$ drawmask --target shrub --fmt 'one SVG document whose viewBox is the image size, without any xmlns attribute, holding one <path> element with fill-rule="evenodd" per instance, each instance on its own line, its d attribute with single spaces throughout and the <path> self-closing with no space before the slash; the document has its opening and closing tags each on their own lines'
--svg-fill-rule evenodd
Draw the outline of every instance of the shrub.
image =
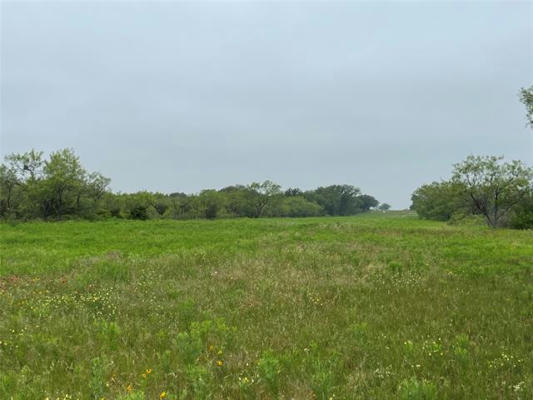
<svg viewBox="0 0 533 400">
<path fill-rule="evenodd" d="M 131 219 L 144 220 L 148 219 L 148 211 L 147 207 L 142 205 L 138 205 L 138 206 L 133 207 L 130 212 L 129 218 Z"/>
<path fill-rule="evenodd" d="M 510 219 L 510 227 L 516 229 L 533 229 L 533 194 L 529 194 L 518 206 L 512 215 Z"/>
</svg>

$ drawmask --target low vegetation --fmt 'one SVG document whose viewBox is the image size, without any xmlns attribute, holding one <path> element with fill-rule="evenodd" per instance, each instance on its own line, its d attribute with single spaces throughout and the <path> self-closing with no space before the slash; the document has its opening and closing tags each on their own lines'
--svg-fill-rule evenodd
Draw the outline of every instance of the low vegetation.
<svg viewBox="0 0 533 400">
<path fill-rule="evenodd" d="M 0 399 L 313 399 L 529 399 L 533 397 L 533 231 L 494 230 L 483 226 L 457 226 L 419 219 L 411 213 L 378 212 L 352 217 L 292 219 L 230 219 L 181 221 L 169 220 L 132 221 L 113 219 L 98 222 L 78 221 L 0 224 Z"/>
</svg>

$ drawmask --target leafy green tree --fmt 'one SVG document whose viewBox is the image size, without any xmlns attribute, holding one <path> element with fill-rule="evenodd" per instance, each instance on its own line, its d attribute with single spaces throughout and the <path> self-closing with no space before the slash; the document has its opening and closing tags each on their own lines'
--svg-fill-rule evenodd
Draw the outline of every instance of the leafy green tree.
<svg viewBox="0 0 533 400">
<path fill-rule="evenodd" d="M 133 206 L 130 211 L 129 216 L 130 219 L 143 220 L 147 220 L 148 218 L 148 207 L 144 205 L 140 204 L 136 204 L 138 205 Z"/>
<path fill-rule="evenodd" d="M 297 196 L 303 196 L 304 193 L 298 188 L 288 188 L 284 193 L 284 194 L 286 197 Z"/>
<path fill-rule="evenodd" d="M 219 192 L 215 190 L 205 190 L 200 193 L 198 198 L 201 206 L 201 216 L 208 219 L 213 219 L 217 217 L 224 207 L 224 196 Z"/>
<path fill-rule="evenodd" d="M 121 195 L 123 199 L 124 214 L 130 219 L 134 219 L 145 220 L 159 216 L 154 206 L 156 202 L 156 198 L 154 194 L 146 191 L 141 191 L 134 193 Z"/>
<path fill-rule="evenodd" d="M 501 163 L 503 157 L 489 156 L 470 156 L 464 161 L 455 165 L 452 181 L 462 186 L 471 203 L 473 209 L 484 216 L 489 226 L 494 227 L 505 226 L 511 213 L 529 193 L 533 184 L 533 169 L 527 167 L 520 161 L 513 161 L 509 163 Z"/>
<path fill-rule="evenodd" d="M 254 217 L 256 214 L 256 207 L 255 200 L 257 196 L 256 192 L 248 187 L 241 185 L 235 185 L 233 186 L 229 186 L 224 188 L 219 191 L 225 198 L 226 208 L 228 214 L 232 216 L 241 217 Z"/>
<path fill-rule="evenodd" d="M 363 212 L 369 211 L 369 210 L 378 206 L 379 202 L 372 196 L 364 194 L 357 196 L 357 198 L 359 205 L 359 209 Z"/>
<path fill-rule="evenodd" d="M 89 197 L 95 202 L 96 202 L 102 199 L 104 195 L 107 191 L 110 183 L 110 179 L 105 177 L 101 174 L 97 172 L 94 172 L 87 175 L 86 184 L 86 192 Z"/>
<path fill-rule="evenodd" d="M 5 158 L 5 163 L 0 166 L 0 217 L 29 219 L 34 218 L 61 219 L 76 217 L 91 219 L 109 217 L 137 219 L 168 218 L 195 218 L 297 216 L 336 215 L 350 215 L 369 210 L 380 204 L 374 197 L 361 194 L 358 188 L 348 185 L 334 185 L 304 193 L 299 188 L 291 188 L 282 193 L 280 185 L 268 180 L 261 183 L 254 182 L 247 186 L 239 185 L 229 186 L 220 190 L 206 190 L 194 195 L 179 193 L 164 194 L 143 191 L 135 193 L 113 193 L 108 189 L 110 180 L 97 172 L 88 173 L 72 149 L 64 149 L 51 153 L 48 159 L 43 159 L 42 152 L 31 151 L 23 154 L 11 154 Z"/>
<path fill-rule="evenodd" d="M 37 185 L 42 178 L 42 169 L 43 163 L 42 156 L 42 152 L 32 151 L 21 154 L 10 154 L 5 157 L 5 163 L 0 168 L 0 215 L 5 216 L 9 215 L 18 218 L 25 218 L 37 216 L 38 205 L 35 204 L 36 198 Z"/>
<path fill-rule="evenodd" d="M 381 203 L 378 207 L 379 210 L 382 211 L 386 211 L 390 209 L 392 207 L 387 203 Z"/>
<path fill-rule="evenodd" d="M 412 202 L 411 209 L 416 211 L 419 216 L 426 219 L 445 221 L 449 220 L 453 214 L 467 209 L 467 200 L 463 193 L 461 185 L 446 181 L 443 182 L 434 182 L 430 184 L 425 184 L 420 187 L 413 193 L 411 198 Z"/>
<path fill-rule="evenodd" d="M 6 162 L 16 175 L 19 181 L 26 182 L 30 180 L 35 180 L 40 178 L 42 174 L 43 160 L 42 158 L 43 152 L 38 152 L 32 149 L 31 151 L 20 154 L 13 153 L 5 157 Z"/>
<path fill-rule="evenodd" d="M 12 213 L 16 209 L 15 202 L 15 194 L 17 187 L 20 183 L 14 170 L 6 165 L 2 164 L 0 167 L 0 215 L 5 216 Z"/>
<path fill-rule="evenodd" d="M 86 186 L 86 172 L 81 165 L 79 159 L 71 149 L 64 149 L 51 154 L 49 160 L 45 161 L 43 170 L 44 178 L 42 182 L 41 193 L 40 197 L 42 209 L 45 217 L 62 217 L 66 215 L 73 214 L 80 210 L 80 200 Z"/>
<path fill-rule="evenodd" d="M 526 109 L 526 115 L 528 122 L 528 123 L 533 129 L 533 86 L 532 86 L 528 88 L 522 88 L 520 92 L 520 98 L 521 102 L 525 105 Z"/>
<path fill-rule="evenodd" d="M 281 186 L 269 180 L 266 180 L 262 183 L 254 182 L 247 187 L 254 194 L 252 197 L 252 208 L 253 212 L 252 217 L 262 217 L 270 207 L 272 209 L 279 202 L 281 193 Z"/>
<path fill-rule="evenodd" d="M 126 218 L 126 211 L 124 195 L 112 193 L 107 191 L 103 196 L 101 202 L 102 200 L 102 208 L 107 211 L 108 216 L 116 218 Z"/>
<path fill-rule="evenodd" d="M 378 203 L 375 199 L 368 197 L 362 197 L 360 189 L 350 185 L 333 185 L 325 187 L 320 187 L 313 191 L 306 192 L 305 196 L 308 200 L 313 201 L 320 205 L 325 211 L 326 215 L 354 215 L 369 209 L 373 205 L 377 205 Z"/>
<path fill-rule="evenodd" d="M 0 185 L 2 192 L 0 199 L 0 212 L 2 216 L 10 215 L 19 218 L 64 218 L 68 216 L 75 216 L 91 218 L 99 214 L 106 215 L 110 213 L 106 210 L 102 209 L 103 199 L 110 181 L 99 173 L 88 173 L 82 166 L 78 158 L 70 148 L 51 153 L 47 160 L 43 160 L 42 153 L 34 150 L 20 154 L 11 154 L 5 157 L 5 163 L 0 168 Z"/>
<path fill-rule="evenodd" d="M 533 190 L 530 190 L 528 194 L 524 198 L 514 209 L 512 214 L 510 218 L 510 227 L 516 229 L 533 229 Z"/>
</svg>

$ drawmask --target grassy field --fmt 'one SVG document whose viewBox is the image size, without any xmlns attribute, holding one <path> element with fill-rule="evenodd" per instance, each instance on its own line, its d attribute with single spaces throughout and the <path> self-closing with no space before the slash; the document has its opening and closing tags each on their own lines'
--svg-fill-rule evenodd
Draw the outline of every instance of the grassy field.
<svg viewBox="0 0 533 400">
<path fill-rule="evenodd" d="M 454 226 L 393 214 L 341 218 L 190 221 L 127 221 L 2 224 L 0 278 L 0 399 L 311 399 L 533 399 L 533 232 Z"/>
</svg>

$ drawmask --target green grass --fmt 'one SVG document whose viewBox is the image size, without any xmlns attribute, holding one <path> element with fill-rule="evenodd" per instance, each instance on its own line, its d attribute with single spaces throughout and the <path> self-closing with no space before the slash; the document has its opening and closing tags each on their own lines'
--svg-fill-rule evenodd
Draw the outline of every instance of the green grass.
<svg viewBox="0 0 533 400">
<path fill-rule="evenodd" d="M 533 231 L 491 230 L 474 226 L 452 226 L 391 213 L 342 218 L 187 221 L 126 221 L 0 224 L 0 399 L 159 399 L 163 391 L 166 399 L 355 399 L 533 399 Z"/>
</svg>

